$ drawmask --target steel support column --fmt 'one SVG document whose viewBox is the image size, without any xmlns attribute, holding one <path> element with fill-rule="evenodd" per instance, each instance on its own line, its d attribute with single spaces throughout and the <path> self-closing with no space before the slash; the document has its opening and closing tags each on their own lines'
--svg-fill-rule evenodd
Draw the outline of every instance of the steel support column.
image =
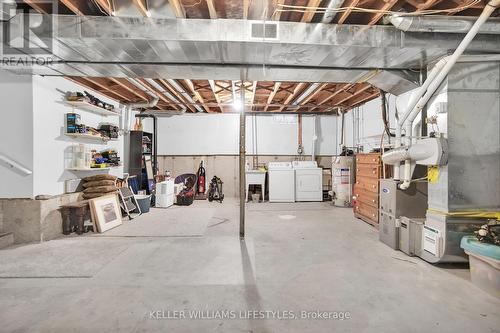
<svg viewBox="0 0 500 333">
<path fill-rule="evenodd" d="M 239 141 L 239 183 L 240 189 L 240 229 L 239 233 L 241 239 L 245 237 L 245 217 L 246 193 L 246 172 L 245 167 L 246 163 L 245 138 L 246 119 L 245 112 L 245 92 L 243 74 L 241 78 L 240 97 L 241 98 L 240 105 L 240 118 Z"/>
</svg>

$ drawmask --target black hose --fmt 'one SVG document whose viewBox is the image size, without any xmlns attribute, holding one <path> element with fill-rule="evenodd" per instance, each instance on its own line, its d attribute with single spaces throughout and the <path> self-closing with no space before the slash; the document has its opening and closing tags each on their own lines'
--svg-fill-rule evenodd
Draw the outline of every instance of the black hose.
<svg viewBox="0 0 500 333">
<path fill-rule="evenodd" d="M 395 134 L 390 131 L 388 118 L 387 113 L 387 102 L 386 95 L 385 91 L 382 91 L 381 89 L 381 104 L 382 118 L 384 125 L 385 130 L 388 136 L 391 137 L 395 137 Z"/>
</svg>

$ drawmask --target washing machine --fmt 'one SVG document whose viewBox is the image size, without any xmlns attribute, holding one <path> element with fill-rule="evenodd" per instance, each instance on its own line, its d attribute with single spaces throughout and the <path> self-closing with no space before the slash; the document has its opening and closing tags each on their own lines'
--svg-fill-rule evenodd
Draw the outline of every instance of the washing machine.
<svg viewBox="0 0 500 333">
<path fill-rule="evenodd" d="M 292 166 L 292 162 L 269 162 L 268 164 L 269 202 L 295 202 L 295 172 Z"/>
<path fill-rule="evenodd" d="M 320 202 L 323 200 L 322 179 L 322 168 L 318 167 L 316 161 L 294 161 L 292 165 L 295 172 L 295 201 L 305 201 Z"/>
</svg>

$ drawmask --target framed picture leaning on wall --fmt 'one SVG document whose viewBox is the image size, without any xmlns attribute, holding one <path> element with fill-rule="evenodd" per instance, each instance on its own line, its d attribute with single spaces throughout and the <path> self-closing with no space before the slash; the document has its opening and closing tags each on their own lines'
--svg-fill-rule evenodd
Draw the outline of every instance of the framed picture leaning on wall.
<svg viewBox="0 0 500 333">
<path fill-rule="evenodd" d="M 122 217 L 117 194 L 110 195 L 104 196 L 89 200 L 92 218 L 94 225 L 95 230 L 100 233 L 104 232 L 118 226 L 122 224 Z"/>
</svg>

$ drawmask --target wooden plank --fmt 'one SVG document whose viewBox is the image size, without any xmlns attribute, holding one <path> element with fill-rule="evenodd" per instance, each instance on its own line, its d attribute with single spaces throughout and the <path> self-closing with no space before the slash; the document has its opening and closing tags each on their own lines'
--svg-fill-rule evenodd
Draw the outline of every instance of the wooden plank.
<svg viewBox="0 0 500 333">
<path fill-rule="evenodd" d="M 321 2 L 321 0 L 309 0 L 307 4 L 307 7 L 311 7 L 312 8 L 308 8 L 303 14 L 301 20 L 301 22 L 310 23 L 313 18 L 316 12 L 316 8 L 320 6 Z"/>
<path fill-rule="evenodd" d="M 177 106 L 176 102 L 169 99 L 160 91 L 150 84 L 146 80 L 142 79 L 137 79 L 139 82 L 148 88 L 152 91 L 156 93 L 160 99 L 169 105 L 176 110 L 180 110 L 181 109 Z"/>
<path fill-rule="evenodd" d="M 209 11 L 210 19 L 217 19 L 218 17 L 217 12 L 214 5 L 213 0 L 206 0 L 207 6 Z"/>
<path fill-rule="evenodd" d="M 352 11 L 352 7 L 356 7 L 358 4 L 360 0 L 348 0 L 344 2 L 343 7 L 349 7 L 345 12 L 341 13 L 337 21 L 338 24 L 342 24 L 346 21 L 348 17 L 351 13 Z"/>
<path fill-rule="evenodd" d="M 275 96 L 278 91 L 281 84 L 281 82 L 275 82 L 273 90 L 269 95 L 267 101 L 267 102 L 264 108 L 264 112 L 266 112 L 269 106 L 269 104 L 271 104 Z"/>
<path fill-rule="evenodd" d="M 75 1 L 71 0 L 60 0 L 65 6 L 75 14 L 80 16 L 84 16 L 85 15 L 81 10 L 77 3 Z"/>
<path fill-rule="evenodd" d="M 43 7 L 41 3 L 39 3 L 35 0 L 24 0 L 24 2 L 40 13 L 44 14 L 48 14 L 49 12 Z"/>
<path fill-rule="evenodd" d="M 280 11 L 275 11 L 272 16 L 272 20 L 276 21 L 280 21 L 281 16 L 282 12 Z M 285 0 L 276 0 L 276 8 L 279 9 L 282 7 L 278 6 L 279 4 L 283 5 L 285 2 Z"/>
<path fill-rule="evenodd" d="M 143 1 L 144 0 L 133 0 L 133 2 L 136 7 L 139 11 L 144 17 L 150 17 L 150 14 L 148 9 Z"/>
<path fill-rule="evenodd" d="M 370 88 L 372 87 L 368 84 L 359 84 L 359 88 L 358 86 L 354 93 L 350 94 L 345 90 L 343 91 L 349 94 L 349 95 L 333 102 L 335 106 L 336 105 L 339 105 L 346 101 L 347 101 L 361 94 Z"/>
<path fill-rule="evenodd" d="M 322 83 L 324 84 L 319 85 L 317 89 L 306 97 L 304 99 L 299 105 L 303 105 L 310 101 L 313 98 L 322 91 L 322 89 L 328 85 L 327 83 Z"/>
<path fill-rule="evenodd" d="M 162 79 L 158 79 L 159 82 L 176 97 L 179 101 L 183 102 L 188 109 L 192 112 L 197 112 L 197 111 L 189 101 L 185 99 L 185 97 L 173 87 L 166 81 Z"/>
<path fill-rule="evenodd" d="M 188 79 L 184 79 L 186 80 L 183 80 L 186 84 L 191 92 L 197 100 L 201 103 L 203 107 L 206 111 L 208 113 L 212 112 L 208 106 L 206 105 L 204 100 L 200 93 L 196 90 L 194 85 L 192 81 Z"/>
<path fill-rule="evenodd" d="M 217 104 L 219 108 L 221 113 L 223 113 L 223 109 L 221 105 L 220 105 L 221 103 L 220 98 L 215 89 L 215 81 L 213 80 L 209 80 L 209 83 L 214 96 L 217 102 Z"/>
<path fill-rule="evenodd" d="M 130 102 L 131 98 L 113 90 L 107 85 L 103 83 L 97 78 L 73 77 L 64 77 L 67 79 L 92 90 L 98 93 L 105 95 L 110 98 L 117 101 L 124 102 Z M 96 87 L 102 89 L 102 91 L 95 88 Z"/>
<path fill-rule="evenodd" d="M 243 0 L 243 18 L 244 20 L 248 19 L 248 15 L 250 3 L 250 0 Z"/>
<path fill-rule="evenodd" d="M 285 108 L 296 96 L 303 88 L 308 83 L 302 82 L 298 84 L 297 85 L 294 89 L 293 93 L 288 96 L 281 107 L 280 106 L 279 112 L 282 112 Z"/>
<path fill-rule="evenodd" d="M 255 95 L 258 83 L 258 81 L 253 81 L 252 88 L 252 90 L 250 102 L 250 111 L 254 110 L 253 109 L 255 99 Z"/>
<path fill-rule="evenodd" d="M 129 85 L 125 79 L 115 78 L 109 78 L 109 80 L 110 80 L 123 88 L 138 97 L 146 101 L 149 101 L 147 94 L 140 90 L 136 87 L 131 84 Z"/>
<path fill-rule="evenodd" d="M 330 95 L 325 98 L 319 102 L 318 102 L 316 107 L 313 108 L 309 111 L 313 111 L 316 109 L 320 106 L 324 104 L 339 94 L 343 92 L 345 92 L 345 90 L 350 88 L 355 84 L 349 84 L 349 83 L 343 85 Z"/>
<path fill-rule="evenodd" d="M 387 11 L 391 9 L 399 0 L 385 0 L 379 2 L 384 4 L 378 8 L 382 11 Z M 381 13 L 372 13 L 368 20 L 368 25 L 373 25 L 377 23 L 385 14 L 383 12 Z"/>
<path fill-rule="evenodd" d="M 107 0 L 95 0 L 95 1 L 99 6 L 102 10 L 104 10 L 110 17 L 113 13 L 113 9 L 114 10 L 111 5 L 111 2 Z"/>
<path fill-rule="evenodd" d="M 177 18 L 186 18 L 186 15 L 184 7 L 182 5 L 180 0 L 169 0 L 169 3 L 173 8 Z"/>
</svg>

